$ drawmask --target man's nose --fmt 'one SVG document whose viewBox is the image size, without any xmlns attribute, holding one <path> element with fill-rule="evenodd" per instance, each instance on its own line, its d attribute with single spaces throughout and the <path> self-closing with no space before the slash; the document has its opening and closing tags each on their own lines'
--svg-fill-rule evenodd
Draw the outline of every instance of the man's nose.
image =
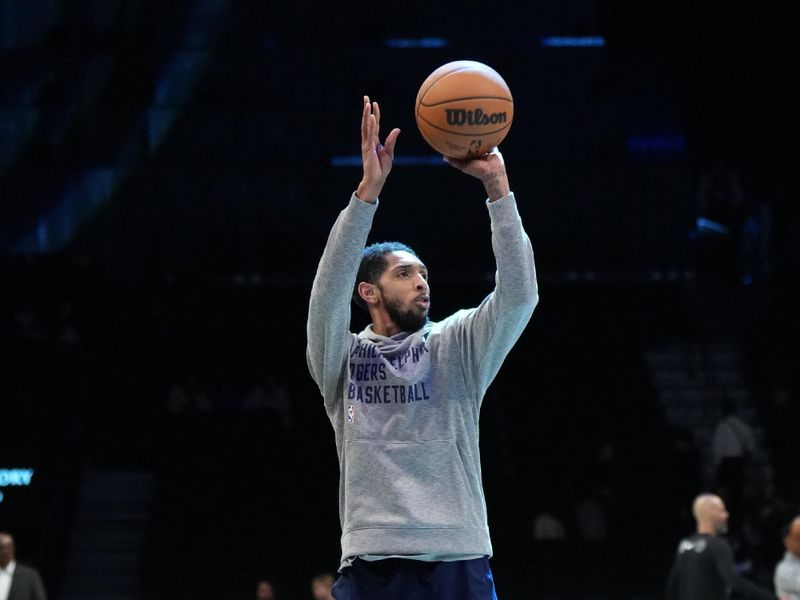
<svg viewBox="0 0 800 600">
<path fill-rule="evenodd" d="M 428 283 L 422 275 L 418 275 L 416 287 L 416 289 L 421 290 L 427 290 L 428 288 Z"/>
</svg>

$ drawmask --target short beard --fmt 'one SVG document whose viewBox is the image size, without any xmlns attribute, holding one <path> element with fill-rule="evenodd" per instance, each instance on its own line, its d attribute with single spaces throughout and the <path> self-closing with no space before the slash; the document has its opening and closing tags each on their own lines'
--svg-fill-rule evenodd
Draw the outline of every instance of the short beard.
<svg viewBox="0 0 800 600">
<path fill-rule="evenodd" d="M 385 302 L 386 311 L 393 322 L 401 331 L 415 331 L 420 329 L 427 323 L 428 317 L 426 312 L 421 315 L 415 313 L 410 310 L 406 311 L 401 311 L 398 302 L 392 301 Z"/>
<path fill-rule="evenodd" d="M 728 532 L 728 525 L 726 522 L 723 521 L 715 523 L 714 528 L 716 535 L 726 535 Z"/>
</svg>

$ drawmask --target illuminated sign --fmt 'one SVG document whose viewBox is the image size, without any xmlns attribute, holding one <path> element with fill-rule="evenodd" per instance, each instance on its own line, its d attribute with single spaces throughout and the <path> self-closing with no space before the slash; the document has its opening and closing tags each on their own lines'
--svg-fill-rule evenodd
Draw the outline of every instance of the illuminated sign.
<svg viewBox="0 0 800 600">
<path fill-rule="evenodd" d="M 385 45 L 390 48 L 441 48 L 449 45 L 449 40 L 441 37 L 422 37 L 420 38 L 387 38 L 384 42 Z"/>
<path fill-rule="evenodd" d="M 601 47 L 605 47 L 605 38 L 602 36 L 548 36 L 541 38 L 540 43 L 542 47 L 565 47 L 578 48 Z"/>
<path fill-rule="evenodd" d="M 0 504 L 5 500 L 4 488 L 13 487 L 27 487 L 31 485 L 32 480 L 34 473 L 34 469 L 22 468 L 0 468 Z"/>
</svg>

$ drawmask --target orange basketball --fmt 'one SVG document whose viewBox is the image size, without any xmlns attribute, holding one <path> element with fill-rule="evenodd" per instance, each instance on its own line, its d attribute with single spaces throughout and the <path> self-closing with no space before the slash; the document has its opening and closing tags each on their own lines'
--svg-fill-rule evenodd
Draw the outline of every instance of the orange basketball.
<svg viewBox="0 0 800 600">
<path fill-rule="evenodd" d="M 513 119 L 514 106 L 509 87 L 496 71 L 482 63 L 464 60 L 451 62 L 439 67 L 428 76 L 420 88 L 416 98 L 415 114 L 417 125 L 423 137 L 432 148 L 443 155 L 458 158 L 477 156 L 484 154 L 500 143 L 508 133 Z"/>
</svg>

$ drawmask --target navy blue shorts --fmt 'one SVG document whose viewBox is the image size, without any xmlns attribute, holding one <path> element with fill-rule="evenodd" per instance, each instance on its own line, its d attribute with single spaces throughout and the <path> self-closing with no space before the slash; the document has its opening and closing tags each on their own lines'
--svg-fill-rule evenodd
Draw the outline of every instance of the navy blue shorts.
<svg viewBox="0 0 800 600">
<path fill-rule="evenodd" d="M 345 568 L 333 586 L 333 596 L 335 600 L 497 600 L 488 557 L 450 562 L 429 562 L 407 559 L 391 558 L 375 561 L 356 559 L 352 565 Z"/>
</svg>

